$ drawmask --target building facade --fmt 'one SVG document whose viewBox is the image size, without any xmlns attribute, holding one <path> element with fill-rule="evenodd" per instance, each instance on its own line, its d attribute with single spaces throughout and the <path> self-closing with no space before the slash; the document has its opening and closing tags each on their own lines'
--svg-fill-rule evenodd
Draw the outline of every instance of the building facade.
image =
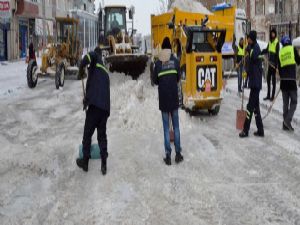
<svg viewBox="0 0 300 225">
<path fill-rule="evenodd" d="M 7 60 L 14 60 L 26 57 L 28 48 L 30 41 L 33 41 L 35 48 L 41 50 L 47 43 L 48 37 L 54 37 L 55 33 L 55 17 L 65 17 L 74 15 L 74 10 L 77 10 L 81 12 L 80 14 L 87 14 L 89 18 L 87 23 L 91 26 L 86 26 L 89 30 L 85 33 L 92 32 L 93 36 L 97 34 L 93 31 L 97 25 L 97 20 L 96 16 L 94 13 L 94 0 L 0 0 L 0 61 Z M 82 43 L 83 47 L 88 46 L 94 46 L 96 42 L 94 36 L 89 39 L 88 44 Z M 89 19 L 95 21 L 90 23 Z"/>
<path fill-rule="evenodd" d="M 258 32 L 258 37 L 260 40 L 269 41 L 269 30 L 272 28 L 276 28 L 279 37 L 283 35 L 289 35 L 294 38 L 300 35 L 300 15 L 300 0 L 231 0 L 225 1 L 245 10 L 248 18 L 251 22 L 251 27 Z M 224 0 L 198 0 L 205 6 L 209 9 L 215 4 L 224 2 Z"/>
<path fill-rule="evenodd" d="M 289 35 L 293 38 L 299 36 L 299 18 L 300 0 L 256 0 L 251 3 L 251 19 L 252 27 L 257 30 L 261 39 L 267 41 L 269 40 L 269 30 L 272 28 L 276 28 L 279 37 L 285 35 Z"/>
</svg>

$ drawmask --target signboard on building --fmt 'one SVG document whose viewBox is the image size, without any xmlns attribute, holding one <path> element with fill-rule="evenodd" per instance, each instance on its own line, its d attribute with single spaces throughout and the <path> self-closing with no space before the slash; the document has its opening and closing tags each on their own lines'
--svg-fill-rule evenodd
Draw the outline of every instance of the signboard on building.
<svg viewBox="0 0 300 225">
<path fill-rule="evenodd" d="M 37 36 L 43 36 L 43 19 L 36 19 L 35 24 L 35 31 Z M 45 20 L 45 28 L 46 36 L 53 36 L 53 21 L 49 20 Z"/>
<path fill-rule="evenodd" d="M 10 13 L 10 1 L 6 0 L 0 0 L 0 17 L 4 19 L 6 19 L 10 18 L 11 14 Z"/>
</svg>

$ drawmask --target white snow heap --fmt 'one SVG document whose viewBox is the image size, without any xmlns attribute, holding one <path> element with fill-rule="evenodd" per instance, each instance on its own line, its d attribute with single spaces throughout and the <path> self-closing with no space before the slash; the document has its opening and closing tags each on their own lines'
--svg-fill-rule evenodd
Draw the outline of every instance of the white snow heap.
<svg viewBox="0 0 300 225">
<path fill-rule="evenodd" d="M 300 37 L 298 37 L 294 39 L 292 43 L 293 45 L 294 46 L 298 48 L 300 48 Z"/>
<path fill-rule="evenodd" d="M 197 13 L 201 13 L 203 14 L 210 15 L 212 14 L 207 8 L 202 5 L 202 3 L 192 0 L 174 0 L 174 1 L 171 5 L 171 10 L 175 8 L 179 8 L 180 10 L 185 11 Z"/>
</svg>

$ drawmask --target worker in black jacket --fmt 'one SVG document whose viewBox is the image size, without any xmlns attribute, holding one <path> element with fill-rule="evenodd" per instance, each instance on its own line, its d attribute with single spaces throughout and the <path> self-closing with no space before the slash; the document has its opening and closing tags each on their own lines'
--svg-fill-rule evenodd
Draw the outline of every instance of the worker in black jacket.
<svg viewBox="0 0 300 225">
<path fill-rule="evenodd" d="M 262 51 L 262 54 L 268 54 L 268 62 L 269 64 L 267 78 L 267 86 L 268 90 L 267 91 L 267 96 L 263 99 L 273 101 L 276 89 L 276 72 L 278 65 L 278 57 L 280 48 L 279 41 L 278 41 L 276 29 L 272 29 L 270 32 L 270 40 L 268 44 L 267 48 Z M 271 79 L 273 88 L 272 91 L 272 95 L 270 95 L 271 93 Z"/>
<path fill-rule="evenodd" d="M 87 108 L 86 115 L 83 138 L 82 145 L 83 143 L 83 159 L 77 159 L 76 161 L 78 166 L 87 172 L 88 170 L 88 164 L 90 156 L 90 152 L 92 136 L 97 127 L 97 138 L 100 150 L 101 160 L 101 171 L 104 176 L 107 170 L 107 159 L 108 155 L 107 148 L 107 142 L 106 127 L 108 118 L 110 114 L 110 82 L 109 75 L 107 70 L 103 64 L 100 49 L 96 47 L 95 51 L 89 53 L 85 55 L 80 65 L 79 71 L 79 75 L 82 77 L 84 73 L 84 68 L 89 65 L 88 74 L 86 89 L 86 94 L 84 100 L 84 108 Z"/>
<path fill-rule="evenodd" d="M 177 85 L 180 79 L 180 67 L 179 62 L 172 54 L 171 48 L 171 44 L 168 38 L 165 38 L 162 44 L 162 50 L 159 56 L 159 60 L 155 64 L 153 80 L 154 84 L 158 85 L 159 99 L 159 108 L 162 113 L 162 118 L 163 122 L 165 150 L 166 157 L 164 159 L 166 165 L 171 165 L 171 154 L 172 150 L 170 145 L 169 124 L 170 115 L 171 115 L 174 132 L 175 149 L 176 151 L 175 162 L 179 163 L 184 160 L 181 154 L 180 134 L 178 109 L 179 107 L 178 86 Z"/>
<path fill-rule="evenodd" d="M 249 101 L 247 105 L 247 117 L 245 121 L 243 131 L 239 135 L 241 138 L 248 137 L 251 121 L 254 112 L 255 115 L 256 125 L 258 130 L 254 134 L 255 136 L 264 137 L 264 130 L 261 116 L 260 109 L 259 95 L 262 88 L 262 62 L 260 57 L 261 51 L 256 39 L 257 39 L 257 35 L 256 31 L 250 31 L 248 38 L 248 44 L 247 51 L 249 55 L 249 64 L 247 70 L 247 74 L 249 77 L 249 84 L 250 92 Z"/>
<path fill-rule="evenodd" d="M 280 86 L 282 92 L 283 104 L 283 130 L 295 131 L 291 124 L 293 117 L 297 107 L 297 94 L 296 71 L 296 64 L 300 65 L 300 58 L 297 50 L 293 47 L 289 36 L 284 36 L 281 41 L 283 46 L 279 54 L 279 72 L 281 81 Z"/>
</svg>

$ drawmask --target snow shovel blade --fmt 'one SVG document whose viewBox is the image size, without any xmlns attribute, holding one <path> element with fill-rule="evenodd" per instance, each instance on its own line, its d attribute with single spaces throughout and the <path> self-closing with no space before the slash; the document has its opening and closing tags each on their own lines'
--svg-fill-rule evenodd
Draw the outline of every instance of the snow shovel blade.
<svg viewBox="0 0 300 225">
<path fill-rule="evenodd" d="M 90 158 L 93 159 L 98 159 L 102 158 L 100 156 L 100 152 L 99 145 L 97 144 L 93 144 L 91 145 Z M 83 157 L 83 148 L 82 143 L 79 147 L 79 158 L 82 159 Z"/>
<path fill-rule="evenodd" d="M 170 142 L 174 142 L 174 131 L 172 130 L 169 131 L 170 138 Z"/>
<path fill-rule="evenodd" d="M 236 123 L 236 129 L 241 130 L 243 130 L 244 124 L 247 114 L 248 113 L 244 110 L 237 110 Z"/>
</svg>

